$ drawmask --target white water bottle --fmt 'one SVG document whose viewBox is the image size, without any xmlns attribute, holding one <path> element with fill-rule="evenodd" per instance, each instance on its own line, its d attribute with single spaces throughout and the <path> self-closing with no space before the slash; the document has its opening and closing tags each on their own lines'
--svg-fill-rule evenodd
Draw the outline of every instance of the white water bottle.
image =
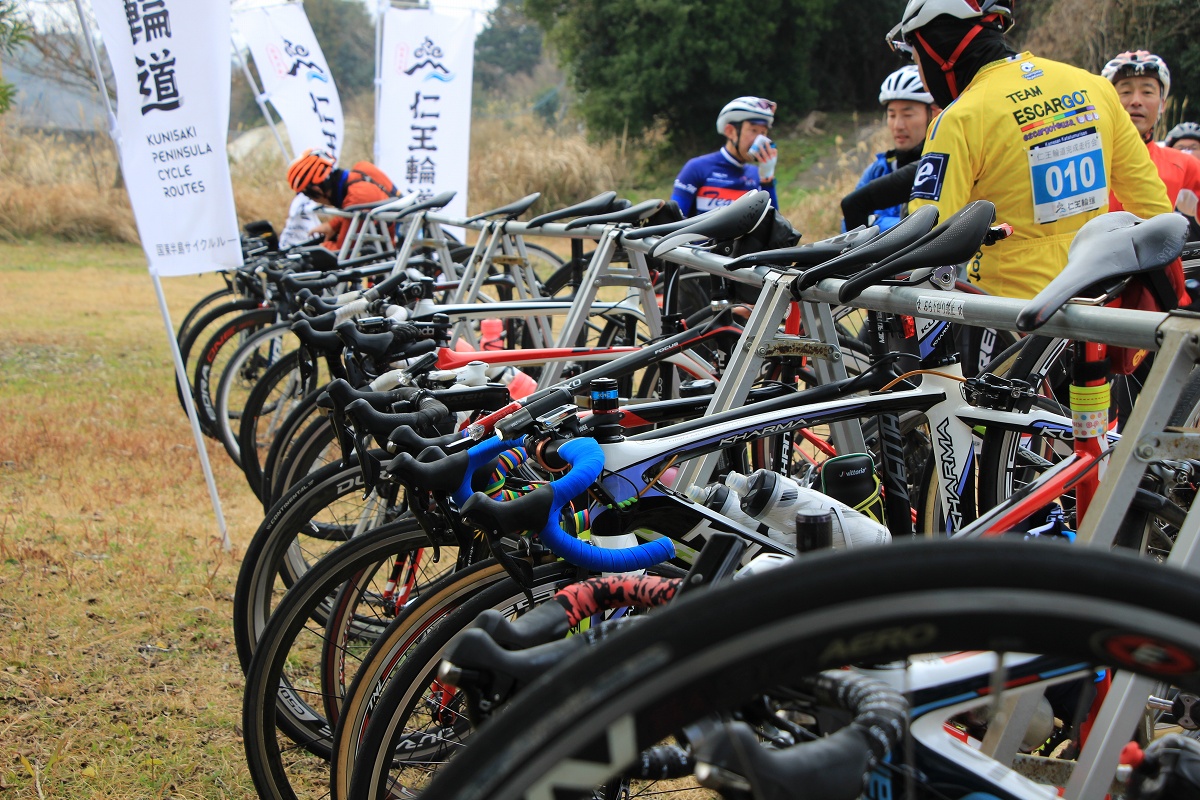
<svg viewBox="0 0 1200 800">
<path fill-rule="evenodd" d="M 743 512 L 741 505 L 741 497 L 728 486 L 720 483 L 714 483 L 707 486 L 688 486 L 685 491 L 690 499 L 751 530 L 768 535 L 771 539 L 790 546 L 794 545 L 794 535 L 788 541 L 781 532 L 771 530 Z"/>
<path fill-rule="evenodd" d="M 771 528 L 790 534 L 795 539 L 797 514 L 813 516 L 829 512 L 833 524 L 832 539 L 834 549 L 849 548 L 886 544 L 892 539 L 886 527 L 846 505 L 814 489 L 801 486 L 791 479 L 763 468 L 748 476 L 730 472 L 725 481 L 742 496 L 741 511 Z"/>
</svg>

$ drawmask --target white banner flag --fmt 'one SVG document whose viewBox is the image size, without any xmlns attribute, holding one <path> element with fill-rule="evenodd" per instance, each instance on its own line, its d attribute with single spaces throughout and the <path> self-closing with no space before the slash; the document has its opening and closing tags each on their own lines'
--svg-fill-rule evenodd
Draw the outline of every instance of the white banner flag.
<svg viewBox="0 0 1200 800">
<path fill-rule="evenodd" d="M 285 123 L 293 153 L 297 156 L 309 147 L 329 150 L 335 157 L 340 153 L 344 135 L 344 118 L 335 82 L 302 6 L 298 2 L 280 5 L 234 10 L 233 23 L 249 47 L 260 77 L 264 94 Z"/>
<path fill-rule="evenodd" d="M 230 0 L 93 0 L 93 7 L 112 66 L 118 104 L 115 137 L 120 153 L 122 170 L 150 271 L 163 276 L 190 274 L 241 266 L 242 258 L 226 150 L 230 95 Z"/>
<path fill-rule="evenodd" d="M 470 134 L 470 118 L 475 27 L 472 15 L 450 15 L 422 9 L 409 10 L 389 8 L 383 15 L 383 39 L 381 61 L 380 111 L 377 117 L 378 166 L 392 179 L 401 194 L 416 191 L 428 196 L 450 190 L 458 192 L 446 211 L 461 216 L 466 215 Z"/>
</svg>

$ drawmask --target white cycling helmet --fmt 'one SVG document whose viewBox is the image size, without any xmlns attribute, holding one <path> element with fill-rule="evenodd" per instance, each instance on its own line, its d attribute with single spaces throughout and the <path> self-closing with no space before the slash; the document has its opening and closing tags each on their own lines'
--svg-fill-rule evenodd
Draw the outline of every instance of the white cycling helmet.
<svg viewBox="0 0 1200 800">
<path fill-rule="evenodd" d="M 724 135 L 725 124 L 735 124 L 748 120 L 761 120 L 768 128 L 772 125 L 777 104 L 767 99 L 753 96 L 744 96 L 735 99 L 724 106 L 717 118 L 716 127 L 718 134 Z"/>
<path fill-rule="evenodd" d="M 904 40 L 918 30 L 927 25 L 938 16 L 947 15 L 964 20 L 978 18 L 984 21 L 999 21 L 1002 32 L 1006 32 L 1013 26 L 1012 0 L 909 0 L 900 22 L 887 34 L 887 41 L 893 50 L 911 55 L 911 49 Z"/>
<path fill-rule="evenodd" d="M 1184 122 L 1177 125 L 1168 132 L 1165 142 L 1167 147 L 1171 147 L 1177 142 L 1184 139 L 1192 139 L 1200 142 L 1200 124 L 1193 122 Z"/>
<path fill-rule="evenodd" d="M 879 100 L 880 104 L 886 107 L 889 102 L 899 100 L 916 102 L 928 105 L 934 102 L 932 95 L 925 88 L 921 80 L 918 68 L 914 65 L 907 65 L 890 74 L 881 85 Z"/>
<path fill-rule="evenodd" d="M 1124 52 L 1116 56 L 1105 65 L 1101 72 L 1103 77 L 1114 83 L 1124 78 L 1135 76 L 1152 76 L 1157 78 L 1162 86 L 1162 99 L 1165 100 L 1169 94 L 1171 82 L 1170 73 L 1166 63 L 1158 56 L 1144 50 Z"/>
</svg>

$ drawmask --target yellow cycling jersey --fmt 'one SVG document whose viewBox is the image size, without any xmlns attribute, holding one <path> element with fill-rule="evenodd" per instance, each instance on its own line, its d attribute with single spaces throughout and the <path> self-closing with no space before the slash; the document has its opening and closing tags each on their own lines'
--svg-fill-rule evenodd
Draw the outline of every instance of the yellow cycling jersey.
<svg viewBox="0 0 1200 800">
<path fill-rule="evenodd" d="M 1109 81 L 1074 67 L 1025 53 L 982 67 L 964 91 L 931 122 L 913 188 L 910 208 L 933 203 L 944 220 L 969 202 L 983 198 L 996 204 L 997 220 L 1013 226 L 1013 236 L 979 252 L 968 266 L 968 280 L 991 294 L 1024 299 L 1034 296 L 1065 264 L 1069 244 L 1082 224 L 1108 210 L 1110 188 L 1127 210 L 1144 218 L 1172 210 L 1163 184 L 1138 133 Z"/>
</svg>

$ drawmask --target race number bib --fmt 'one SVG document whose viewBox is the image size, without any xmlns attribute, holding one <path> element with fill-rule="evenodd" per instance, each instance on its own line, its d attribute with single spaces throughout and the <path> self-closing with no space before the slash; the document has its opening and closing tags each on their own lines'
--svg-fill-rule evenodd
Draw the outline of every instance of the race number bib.
<svg viewBox="0 0 1200 800">
<path fill-rule="evenodd" d="M 1040 224 L 1050 223 L 1092 210 L 1108 208 L 1108 191 L 1100 136 L 1094 128 L 1088 128 L 1031 147 L 1028 152 L 1032 184 L 1035 221 Z"/>
</svg>

